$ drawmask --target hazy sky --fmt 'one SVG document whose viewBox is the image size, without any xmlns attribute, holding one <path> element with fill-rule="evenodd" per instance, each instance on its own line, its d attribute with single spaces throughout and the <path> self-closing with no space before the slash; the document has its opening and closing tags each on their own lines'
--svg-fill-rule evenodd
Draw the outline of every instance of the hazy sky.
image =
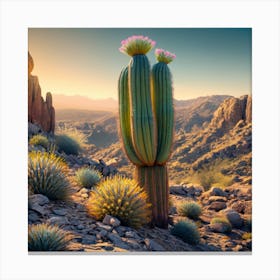
<svg viewBox="0 0 280 280">
<path fill-rule="evenodd" d="M 95 99 L 112 97 L 117 99 L 117 83 L 120 71 L 129 62 L 130 57 L 119 52 L 120 41 L 132 35 L 145 35 L 156 41 L 157 45 L 148 54 L 151 65 L 155 63 L 154 50 L 156 48 L 162 48 L 176 54 L 177 58 L 169 65 L 173 75 L 174 95 L 175 99 L 187 99 L 205 95 L 224 94 L 239 96 L 245 94 L 251 94 L 251 46 L 252 40 L 250 28 L 158 28 L 147 28 L 143 29 L 137 28 L 121 28 L 111 29 L 96 28 L 92 29 L 52 28 L 30 28 L 28 34 L 29 44 L 28 48 L 35 62 L 35 66 L 32 74 L 38 76 L 43 95 L 49 91 L 54 94 L 81 95 Z"/>
</svg>

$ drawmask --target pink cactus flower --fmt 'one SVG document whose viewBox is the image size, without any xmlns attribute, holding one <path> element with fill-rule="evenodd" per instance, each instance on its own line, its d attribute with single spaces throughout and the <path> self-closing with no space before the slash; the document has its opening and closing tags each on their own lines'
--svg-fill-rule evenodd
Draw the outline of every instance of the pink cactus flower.
<svg viewBox="0 0 280 280">
<path fill-rule="evenodd" d="M 176 55 L 170 52 L 163 49 L 156 49 L 155 52 L 156 59 L 160 62 L 163 62 L 167 64 L 173 61 L 176 57 Z"/>
<path fill-rule="evenodd" d="M 129 37 L 126 39 L 121 41 L 121 46 L 119 49 L 120 52 L 133 56 L 139 54 L 145 54 L 149 51 L 155 46 L 156 42 L 150 39 L 149 37 L 141 35 L 134 35 L 130 37 Z"/>
</svg>

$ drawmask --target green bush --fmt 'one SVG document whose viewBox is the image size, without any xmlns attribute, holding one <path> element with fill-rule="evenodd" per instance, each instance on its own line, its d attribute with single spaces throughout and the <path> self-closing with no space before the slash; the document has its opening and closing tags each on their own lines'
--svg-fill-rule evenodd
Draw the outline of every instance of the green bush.
<svg viewBox="0 0 280 280">
<path fill-rule="evenodd" d="M 210 223 L 211 225 L 214 224 L 222 224 L 224 228 L 224 232 L 228 233 L 231 232 L 232 228 L 231 224 L 226 217 L 216 217 L 212 219 Z"/>
<path fill-rule="evenodd" d="M 62 135 L 56 135 L 55 139 L 57 147 L 59 152 L 63 152 L 68 155 L 72 154 L 73 155 L 78 155 L 78 154 L 81 150 L 82 149 L 80 143 L 73 137 L 69 135 L 65 134 L 60 134 Z"/>
<path fill-rule="evenodd" d="M 38 224 L 29 226 L 28 231 L 28 251 L 62 251 L 66 250 L 70 242 L 74 237 L 72 234 L 63 230 L 58 227 L 45 224 Z"/>
<path fill-rule="evenodd" d="M 49 145 L 49 141 L 47 137 L 43 136 L 44 135 L 36 134 L 38 135 L 34 135 L 29 141 L 29 144 L 37 146 L 42 146 L 43 148 L 47 149 Z"/>
<path fill-rule="evenodd" d="M 150 209 L 150 205 L 147 201 L 147 193 L 138 185 L 136 181 L 131 179 L 115 176 L 115 177 L 106 179 L 99 184 L 96 189 L 92 191 L 87 204 L 88 213 L 96 219 L 101 221 L 105 216 L 107 214 L 113 216 L 119 219 L 123 225 L 138 228 L 149 221 L 151 213 Z"/>
<path fill-rule="evenodd" d="M 190 218 L 195 220 L 198 219 L 202 212 L 201 206 L 198 204 L 194 202 L 183 202 L 179 207 L 178 211 L 180 215 Z"/>
<path fill-rule="evenodd" d="M 31 192 L 35 194 L 42 194 L 46 196 L 52 200 L 69 200 L 71 193 L 71 189 L 65 173 L 67 168 L 67 166 L 62 159 L 51 153 L 43 152 L 30 152 L 28 162 L 28 187 Z"/>
<path fill-rule="evenodd" d="M 180 221 L 176 224 L 174 226 L 171 230 L 171 234 L 180 238 L 185 242 L 190 244 L 195 245 L 199 243 L 200 239 L 200 235 L 198 230 L 196 224 L 192 222 L 187 220 L 188 221 Z"/>
<path fill-rule="evenodd" d="M 99 171 L 88 168 L 82 168 L 77 171 L 76 172 L 75 176 L 77 183 L 83 187 L 87 188 L 91 188 L 95 186 L 99 182 L 102 177 L 101 173 Z"/>
</svg>

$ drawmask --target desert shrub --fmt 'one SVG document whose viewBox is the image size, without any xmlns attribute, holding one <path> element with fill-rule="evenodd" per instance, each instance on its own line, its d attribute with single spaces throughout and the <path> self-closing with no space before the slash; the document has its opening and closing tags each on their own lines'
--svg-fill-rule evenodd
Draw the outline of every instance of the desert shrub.
<svg viewBox="0 0 280 280">
<path fill-rule="evenodd" d="M 75 155 L 79 155 L 77 154 L 81 151 L 81 147 L 79 143 L 76 139 L 69 135 L 65 134 L 60 134 L 62 135 L 56 135 L 55 140 L 56 140 L 56 144 L 59 152 L 63 152 L 68 155 L 70 154 Z"/>
<path fill-rule="evenodd" d="M 139 228 L 142 225 L 148 222 L 150 217 L 150 205 L 147 201 L 147 193 L 138 185 L 136 181 L 131 179 L 116 176 L 111 178 L 108 178 L 100 183 L 95 190 L 92 191 L 87 204 L 88 213 L 96 219 L 101 221 L 105 216 L 107 214 L 116 217 L 120 220 L 123 225 Z"/>
<path fill-rule="evenodd" d="M 211 220 L 210 224 L 222 224 L 225 229 L 224 232 L 228 232 L 227 233 L 231 232 L 232 228 L 231 224 L 226 217 L 215 217 Z"/>
<path fill-rule="evenodd" d="M 250 232 L 251 233 L 247 233 L 249 232 L 245 233 L 242 235 L 242 239 L 244 240 L 248 240 L 252 239 L 252 233 Z"/>
<path fill-rule="evenodd" d="M 209 164 L 203 166 L 203 167 L 198 170 L 190 172 L 189 176 L 186 179 L 187 182 L 196 183 L 194 184 L 199 184 L 204 187 L 205 192 L 211 188 L 211 187 L 216 186 L 224 187 L 232 185 L 233 181 L 233 176 L 231 176 L 223 174 L 223 169 L 224 171 L 225 167 L 230 165 L 230 162 L 227 160 L 217 160 Z"/>
<path fill-rule="evenodd" d="M 179 207 L 178 211 L 180 215 L 185 216 L 187 217 L 195 220 L 198 219 L 202 212 L 201 206 L 198 204 L 194 202 L 183 202 Z"/>
<path fill-rule="evenodd" d="M 78 184 L 86 188 L 90 188 L 94 186 L 99 182 L 102 177 L 101 173 L 99 171 L 83 167 L 85 168 L 81 168 L 77 171 L 76 172 L 75 177 Z"/>
<path fill-rule="evenodd" d="M 188 220 L 186 221 L 180 221 L 176 224 L 174 226 L 171 230 L 171 234 L 180 238 L 185 242 L 190 244 L 195 245 L 199 243 L 200 239 L 200 235 L 198 230 L 196 224 Z"/>
<path fill-rule="evenodd" d="M 47 137 L 40 134 L 36 134 L 38 135 L 34 135 L 31 139 L 30 137 L 29 144 L 37 146 L 41 146 L 46 149 L 47 149 L 49 145 L 49 141 Z"/>
<path fill-rule="evenodd" d="M 46 196 L 52 200 L 66 200 L 70 199 L 71 189 L 65 173 L 67 166 L 63 160 L 55 155 L 51 153 L 43 152 L 30 152 L 28 162 L 28 187 L 31 192 L 37 194 L 42 194 Z"/>
<path fill-rule="evenodd" d="M 74 237 L 73 235 L 68 232 L 61 229 L 57 226 L 53 226 L 46 224 L 38 224 L 29 226 L 28 231 L 28 251 L 62 251 L 66 249 L 70 242 Z"/>
</svg>

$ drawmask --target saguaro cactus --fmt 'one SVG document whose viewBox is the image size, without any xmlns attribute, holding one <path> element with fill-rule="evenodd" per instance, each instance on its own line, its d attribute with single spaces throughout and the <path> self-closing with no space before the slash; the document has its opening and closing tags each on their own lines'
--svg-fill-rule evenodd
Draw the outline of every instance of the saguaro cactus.
<svg viewBox="0 0 280 280">
<path fill-rule="evenodd" d="M 155 52 L 158 62 L 150 71 L 150 65 L 146 54 L 156 43 L 145 36 L 133 36 L 121 42 L 123 43 L 119 51 L 126 53 L 132 57 L 128 66 L 123 69 L 120 75 L 119 82 L 119 109 L 120 127 L 124 149 L 129 159 L 136 167 L 135 178 L 142 187 L 147 191 L 152 207 L 152 224 L 164 228 L 168 227 L 168 177 L 166 163 L 169 157 L 173 136 L 173 129 L 174 115 L 172 91 L 172 81 L 170 72 L 167 64 L 175 58 L 175 55 L 158 48 Z"/>
</svg>

